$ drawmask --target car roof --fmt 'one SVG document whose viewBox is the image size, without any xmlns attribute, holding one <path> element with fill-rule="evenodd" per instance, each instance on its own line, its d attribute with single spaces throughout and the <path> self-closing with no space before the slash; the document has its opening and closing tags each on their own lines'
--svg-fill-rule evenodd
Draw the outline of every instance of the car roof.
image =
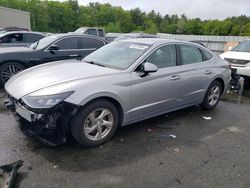
<svg viewBox="0 0 250 188">
<path fill-rule="evenodd" d="M 81 34 L 73 32 L 69 32 L 71 33 L 63 33 L 48 35 L 51 36 L 55 36 L 59 38 L 67 37 L 76 36 L 83 37 L 84 36 L 90 38 L 94 38 L 104 41 L 106 41 L 102 38 L 97 36 L 85 34 Z"/>
<path fill-rule="evenodd" d="M 45 36 L 43 33 L 30 31 L 19 30 L 21 31 L 17 30 L 19 31 L 8 31 L 2 34 L 1 36 L 3 36 L 9 34 L 20 34 L 18 33 L 22 34 L 20 33 L 26 33 L 37 34 Z"/>
<path fill-rule="evenodd" d="M 150 45 L 159 44 L 166 43 L 177 42 L 181 42 L 178 40 L 165 39 L 159 38 L 135 38 L 131 39 L 126 39 L 121 41 L 125 41 L 139 43 Z"/>
<path fill-rule="evenodd" d="M 207 49 L 207 48 L 198 44 L 192 42 L 179 40 L 168 39 L 158 38 L 134 38 L 130 39 L 120 40 L 123 41 L 139 43 L 147 45 L 159 45 L 169 43 L 178 43 L 190 45 L 198 47 L 202 47 Z"/>
<path fill-rule="evenodd" d="M 77 29 L 102 29 L 104 28 L 98 27 L 90 27 L 84 26 Z"/>
</svg>

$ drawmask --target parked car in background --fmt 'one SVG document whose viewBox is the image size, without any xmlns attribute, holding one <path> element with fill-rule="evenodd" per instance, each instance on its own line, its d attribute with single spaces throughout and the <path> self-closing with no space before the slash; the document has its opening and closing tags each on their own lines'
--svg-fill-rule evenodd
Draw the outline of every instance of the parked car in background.
<svg viewBox="0 0 250 188">
<path fill-rule="evenodd" d="M 123 40 L 137 38 L 158 38 L 158 36 L 156 35 L 151 34 L 139 33 L 126 33 L 128 34 L 124 34 L 120 36 L 118 36 L 118 37 L 114 39 L 114 41 Z"/>
<path fill-rule="evenodd" d="M 0 48 L 3 47 L 13 47 L 22 46 L 26 46 L 36 41 L 41 39 L 41 38 L 45 37 L 45 35 L 41 33 L 37 32 L 21 31 L 9 31 L 11 32 L 6 32 L 2 34 L 0 34 Z"/>
<path fill-rule="evenodd" d="M 0 28 L 0 34 L 1 34 L 12 31 L 28 31 L 30 30 L 26 28 L 12 27 L 3 27 L 5 28 Z"/>
<path fill-rule="evenodd" d="M 227 61 L 231 64 L 231 68 L 234 69 L 235 69 L 235 73 L 239 75 L 244 77 L 249 80 L 250 78 L 250 40 L 245 40 L 247 41 L 242 42 L 237 46 L 231 50 L 224 53 L 220 55 L 221 58 Z"/>
<path fill-rule="evenodd" d="M 188 42 L 159 39 L 130 39 L 113 42 L 88 55 L 80 62 L 70 60 L 62 62 L 56 62 L 31 68 L 14 76 L 6 83 L 5 88 L 10 100 L 6 101 L 7 107 L 17 114 L 20 120 L 22 130 L 31 134 L 48 144 L 56 145 L 65 142 L 67 135 L 71 134 L 80 144 L 90 147 L 105 143 L 114 135 L 118 126 L 123 126 L 172 111 L 194 105 L 200 104 L 202 108 L 211 110 L 216 107 L 222 94 L 227 90 L 231 77 L 231 73 L 228 63 L 217 56 L 203 46 Z"/>
<path fill-rule="evenodd" d="M 51 35 L 40 40 L 26 47 L 18 47 L 0 48 L 0 85 L 3 86 L 8 79 L 15 74 L 29 67 L 48 62 L 69 59 L 80 59 L 99 48 L 105 45 L 106 41 L 100 38 L 92 36 L 87 35 L 71 34 L 57 34 L 55 35 Z"/>
<path fill-rule="evenodd" d="M 74 32 L 81 34 L 86 34 L 90 35 L 97 36 L 106 40 L 106 34 L 104 29 L 103 28 L 95 27 L 81 27 Z"/>
</svg>

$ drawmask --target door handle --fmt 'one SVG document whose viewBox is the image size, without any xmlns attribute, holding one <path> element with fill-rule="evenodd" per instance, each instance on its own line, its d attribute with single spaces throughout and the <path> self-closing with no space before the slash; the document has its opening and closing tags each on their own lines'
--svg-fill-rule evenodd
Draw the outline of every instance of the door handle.
<svg viewBox="0 0 250 188">
<path fill-rule="evenodd" d="M 73 54 L 68 56 L 72 57 L 78 57 L 80 55 L 76 54 Z"/>
<path fill-rule="evenodd" d="M 206 69 L 205 74 L 211 74 L 213 72 L 211 70 L 207 70 Z"/>
<path fill-rule="evenodd" d="M 170 80 L 177 80 L 181 78 L 179 75 L 174 75 L 170 77 Z"/>
</svg>

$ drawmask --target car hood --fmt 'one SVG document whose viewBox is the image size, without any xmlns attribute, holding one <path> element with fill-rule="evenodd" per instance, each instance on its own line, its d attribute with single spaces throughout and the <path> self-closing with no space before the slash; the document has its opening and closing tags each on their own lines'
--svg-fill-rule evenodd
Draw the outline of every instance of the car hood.
<svg viewBox="0 0 250 188">
<path fill-rule="evenodd" d="M 226 52 L 220 55 L 220 57 L 224 59 L 226 58 L 230 59 L 245 60 L 249 60 L 250 62 L 250 52 L 239 52 L 233 51 L 229 51 L 227 52 Z"/>
<path fill-rule="evenodd" d="M 21 52 L 25 52 L 32 51 L 34 50 L 26 47 L 1 47 L 0 45 L 0 54 L 5 53 L 10 53 Z"/>
<path fill-rule="evenodd" d="M 6 83 L 5 88 L 8 94 L 17 99 L 19 99 L 26 95 L 45 88 L 59 84 L 72 82 L 72 81 L 91 78 L 96 77 L 113 74 L 121 71 L 112 69 L 79 61 L 75 60 L 71 60 L 69 61 L 60 61 L 34 67 L 21 72 L 14 76 Z"/>
</svg>

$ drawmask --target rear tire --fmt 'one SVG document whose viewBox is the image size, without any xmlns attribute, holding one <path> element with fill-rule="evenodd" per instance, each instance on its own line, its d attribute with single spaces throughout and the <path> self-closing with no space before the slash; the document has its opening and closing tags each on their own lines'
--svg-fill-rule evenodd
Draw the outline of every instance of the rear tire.
<svg viewBox="0 0 250 188">
<path fill-rule="evenodd" d="M 222 92 L 222 86 L 220 82 L 218 81 L 214 81 L 209 87 L 207 90 L 207 91 L 202 103 L 200 105 L 203 109 L 207 110 L 211 110 L 215 108 L 217 105 L 220 99 Z"/>
<path fill-rule="evenodd" d="M 71 131 L 72 135 L 78 143 L 86 147 L 91 147 L 106 143 L 108 141 L 109 141 L 116 131 L 118 126 L 119 119 L 119 115 L 117 110 L 115 106 L 111 102 L 101 99 L 103 100 L 97 100 L 89 104 L 78 112 L 72 120 Z"/>
<path fill-rule="evenodd" d="M 7 62 L 5 63 L 4 64 L 0 66 L 0 85 L 2 86 L 6 85 L 5 84 L 11 77 L 19 72 L 20 72 L 26 68 L 21 64 L 17 62 Z"/>
</svg>

